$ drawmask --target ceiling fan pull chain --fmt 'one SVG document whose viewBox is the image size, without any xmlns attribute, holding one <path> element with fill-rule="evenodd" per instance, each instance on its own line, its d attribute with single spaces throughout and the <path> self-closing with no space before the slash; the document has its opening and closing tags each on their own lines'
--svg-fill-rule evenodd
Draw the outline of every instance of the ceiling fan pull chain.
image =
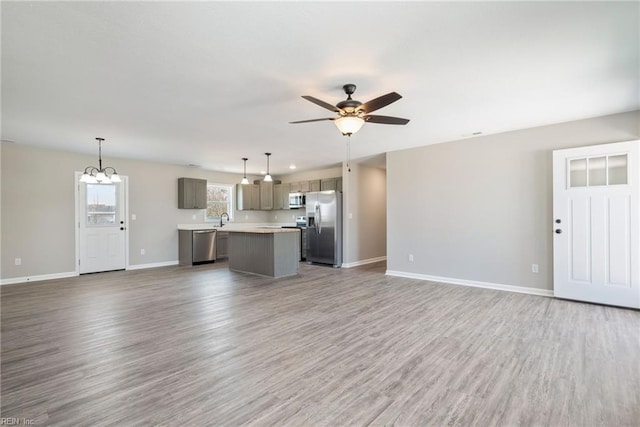
<svg viewBox="0 0 640 427">
<path fill-rule="evenodd" d="M 350 144 L 351 134 L 348 135 L 347 153 L 347 164 L 348 172 L 351 172 L 350 163 Z"/>
</svg>

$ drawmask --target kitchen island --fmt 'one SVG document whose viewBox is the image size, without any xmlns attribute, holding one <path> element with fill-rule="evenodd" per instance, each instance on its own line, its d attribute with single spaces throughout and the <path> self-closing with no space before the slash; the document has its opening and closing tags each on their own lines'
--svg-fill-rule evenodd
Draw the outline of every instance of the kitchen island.
<svg viewBox="0 0 640 427">
<path fill-rule="evenodd" d="M 297 274 L 300 255 L 300 230 L 293 228 L 258 227 L 243 229 L 228 229 L 229 236 L 228 257 L 229 269 L 236 271 L 277 278 L 289 276 Z"/>
</svg>

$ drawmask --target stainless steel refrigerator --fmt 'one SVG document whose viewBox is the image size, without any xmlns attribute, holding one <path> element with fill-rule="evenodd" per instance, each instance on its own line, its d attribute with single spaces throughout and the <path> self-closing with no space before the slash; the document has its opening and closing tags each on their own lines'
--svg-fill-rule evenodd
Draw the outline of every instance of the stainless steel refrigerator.
<svg viewBox="0 0 640 427">
<path fill-rule="evenodd" d="M 308 263 L 326 264 L 335 267 L 340 267 L 342 264 L 342 193 L 338 191 L 322 191 L 320 192 L 310 192 L 306 194 L 307 238 L 307 250 L 306 259 Z"/>
</svg>

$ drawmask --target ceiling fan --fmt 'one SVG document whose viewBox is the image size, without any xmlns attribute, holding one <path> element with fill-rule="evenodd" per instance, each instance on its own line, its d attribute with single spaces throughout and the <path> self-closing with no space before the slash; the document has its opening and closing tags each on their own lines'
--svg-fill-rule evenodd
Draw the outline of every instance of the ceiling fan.
<svg viewBox="0 0 640 427">
<path fill-rule="evenodd" d="M 409 122 L 409 119 L 388 116 L 374 115 L 370 113 L 386 106 L 402 98 L 400 94 L 393 92 L 380 96 L 365 103 L 352 99 L 351 95 L 356 91 L 356 84 L 344 84 L 343 89 L 348 98 L 335 105 L 335 106 L 312 96 L 303 96 L 301 97 L 315 104 L 334 112 L 338 113 L 337 117 L 315 119 L 289 122 L 293 124 L 330 120 L 334 122 L 343 135 L 350 136 L 358 131 L 362 126 L 366 122 L 382 124 L 405 125 Z"/>
</svg>

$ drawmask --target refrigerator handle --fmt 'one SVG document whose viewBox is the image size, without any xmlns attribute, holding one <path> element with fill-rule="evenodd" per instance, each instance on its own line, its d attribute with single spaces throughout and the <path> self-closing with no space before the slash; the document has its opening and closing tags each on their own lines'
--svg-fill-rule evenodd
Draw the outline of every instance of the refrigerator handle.
<svg viewBox="0 0 640 427">
<path fill-rule="evenodd" d="M 322 222 L 320 205 L 316 202 L 315 206 L 316 226 L 317 234 L 321 234 L 321 226 Z"/>
</svg>

